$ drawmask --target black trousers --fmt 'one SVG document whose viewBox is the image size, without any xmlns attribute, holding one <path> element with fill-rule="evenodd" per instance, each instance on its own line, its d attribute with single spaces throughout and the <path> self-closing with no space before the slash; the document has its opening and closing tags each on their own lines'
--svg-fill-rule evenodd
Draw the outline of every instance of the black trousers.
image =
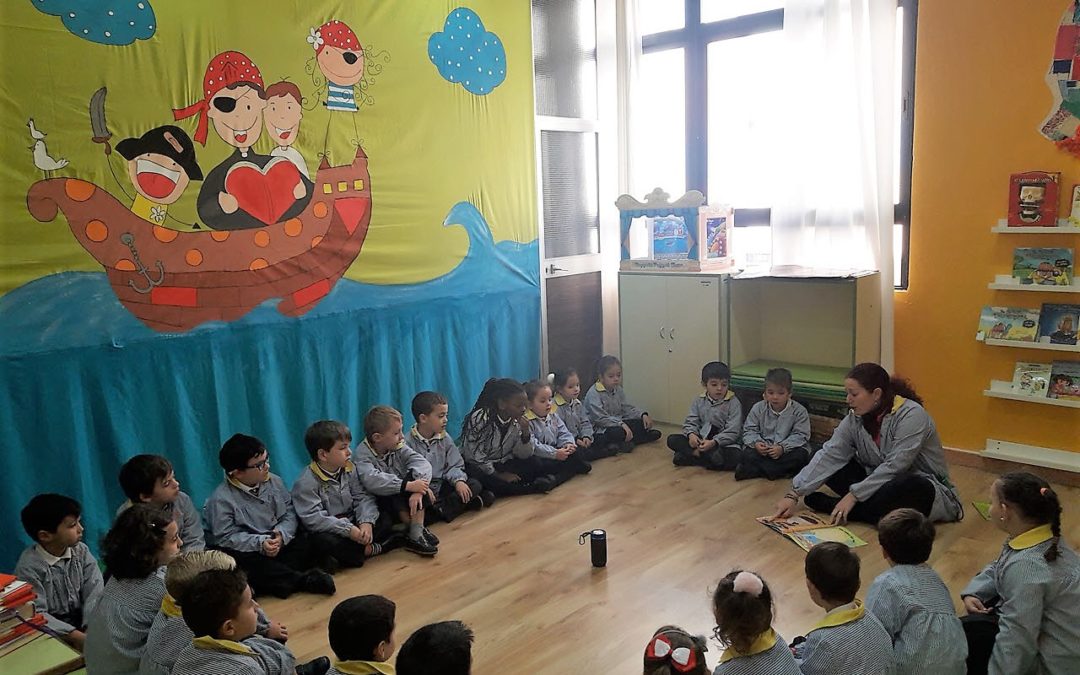
<svg viewBox="0 0 1080 675">
<path fill-rule="evenodd" d="M 988 666 L 999 630 L 997 618 L 995 614 L 982 615 L 977 614 L 973 615 L 967 615 L 960 618 L 967 640 L 968 646 L 967 669 L 968 675 L 986 675 L 988 671 Z"/>
<path fill-rule="evenodd" d="M 735 481 L 759 478 L 766 478 L 771 481 L 781 478 L 790 478 L 797 474 L 809 461 L 809 451 L 805 448 L 797 448 L 789 450 L 776 459 L 762 455 L 754 447 L 744 447 L 740 450 L 739 463 L 735 470 Z"/>
<path fill-rule="evenodd" d="M 341 535 L 329 532 L 308 532 L 313 556 L 319 567 L 329 572 L 338 567 L 361 567 L 365 559 L 365 545 L 361 544 Z"/>
<path fill-rule="evenodd" d="M 259 552 L 242 552 L 222 547 L 221 550 L 234 558 L 238 566 L 243 569 L 256 596 L 267 595 L 285 598 L 302 589 L 305 574 L 316 566 L 309 536 L 304 530 L 298 529 L 296 537 L 281 549 L 277 556 L 269 557 Z"/>
<path fill-rule="evenodd" d="M 626 442 L 625 431 L 620 427 L 608 427 L 603 429 L 597 429 L 594 439 L 594 446 L 598 444 L 602 444 L 602 446 L 617 445 Z M 632 435 L 631 443 L 638 444 L 649 442 L 648 431 L 640 418 L 623 419 L 623 423 L 631 429 Z"/>
<path fill-rule="evenodd" d="M 470 477 L 477 479 L 484 486 L 498 497 L 531 494 L 544 492 L 576 475 L 569 469 L 575 465 L 570 464 L 571 460 L 563 462 L 532 456 L 527 458 L 514 458 L 495 465 L 495 473 L 487 474 L 474 465 L 467 463 L 466 470 Z M 497 473 L 512 473 L 519 476 L 520 480 L 516 482 L 506 481 L 495 475 Z M 544 479 L 537 484 L 537 479 Z"/>
<path fill-rule="evenodd" d="M 607 429 L 600 433 L 593 439 L 593 443 L 587 448 L 583 448 L 579 445 L 575 454 L 584 460 L 589 462 L 609 457 L 614 456 L 618 453 L 619 441 L 615 441 L 610 439 L 608 435 L 614 436 L 616 431 L 622 441 L 625 437 L 623 430 L 618 427 Z"/>
<path fill-rule="evenodd" d="M 695 456 L 689 442 L 689 436 L 685 434 L 673 434 L 668 436 L 666 442 L 668 447 L 674 452 L 673 464 L 685 466 L 690 465 L 701 466 L 711 470 L 726 471 L 733 471 L 737 468 L 739 459 L 739 446 L 734 444 L 725 446 L 718 446 Z M 718 434 L 719 430 L 714 429 L 702 440 L 711 440 Z"/>
<path fill-rule="evenodd" d="M 451 522 L 467 510 L 480 508 L 479 494 L 484 489 L 482 483 L 475 478 L 469 477 L 466 482 L 473 494 L 473 499 L 468 503 L 463 502 L 457 493 L 455 484 L 446 480 L 442 481 L 437 492 L 435 501 L 426 514 L 428 521 L 439 520 Z"/>
<path fill-rule="evenodd" d="M 898 508 L 914 508 L 929 517 L 936 494 L 934 486 L 929 479 L 913 474 L 907 474 L 896 477 L 884 484 L 868 499 L 857 503 L 847 516 L 848 520 L 868 523 L 874 525 L 886 514 Z M 852 460 L 826 480 L 826 485 L 840 496 L 847 495 L 852 485 L 865 479 L 868 474 L 865 468 L 856 461 Z M 815 505 L 816 501 L 809 495 L 807 499 L 807 505 L 820 511 Z"/>
</svg>

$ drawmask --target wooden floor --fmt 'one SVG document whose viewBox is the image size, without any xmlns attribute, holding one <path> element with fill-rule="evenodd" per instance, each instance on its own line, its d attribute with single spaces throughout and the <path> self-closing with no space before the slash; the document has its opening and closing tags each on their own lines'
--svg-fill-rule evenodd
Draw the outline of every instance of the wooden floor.
<svg viewBox="0 0 1080 675">
<path fill-rule="evenodd" d="M 268 599 L 263 605 L 269 615 L 289 626 L 291 648 L 302 661 L 329 653 L 325 623 L 335 603 L 357 594 L 380 593 L 397 602 L 397 644 L 403 642 L 414 629 L 433 621 L 461 619 L 476 632 L 473 673 L 640 673 L 643 647 L 655 628 L 671 622 L 697 633 L 711 635 L 710 591 L 720 576 L 737 567 L 758 571 L 770 585 L 776 602 L 775 628 L 787 639 L 803 632 L 821 615 L 804 588 L 802 549 L 753 521 L 756 516 L 769 514 L 789 483 L 758 480 L 736 483 L 730 475 L 671 465 L 669 451 L 659 442 L 636 449 L 632 454 L 598 461 L 590 475 L 578 478 L 547 495 L 507 498 L 486 512 L 466 514 L 452 524 L 433 527 L 442 540 L 439 556 L 428 560 L 399 550 L 336 576 L 338 593 L 332 598 L 302 594 L 286 600 Z M 961 491 L 967 515 L 962 523 L 941 525 L 931 562 L 954 593 L 999 552 L 1004 535 L 969 506 L 972 500 L 986 501 L 994 475 L 970 467 L 953 467 L 952 476 Z M 886 566 L 872 528 L 856 525 L 851 528 L 871 544 L 861 548 L 863 591 Z M 589 546 L 578 546 L 578 534 L 595 527 L 608 530 L 610 563 L 603 570 L 590 567 Z M 1080 542 L 1080 488 L 1059 487 L 1065 509 L 1064 535 L 1074 545 Z M 710 639 L 709 666 L 719 659 L 720 648 Z"/>
</svg>

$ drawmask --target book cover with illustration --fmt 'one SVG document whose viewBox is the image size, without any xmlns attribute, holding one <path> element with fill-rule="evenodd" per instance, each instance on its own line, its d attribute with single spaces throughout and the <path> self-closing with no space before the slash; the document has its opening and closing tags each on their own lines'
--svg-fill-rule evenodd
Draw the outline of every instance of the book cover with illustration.
<svg viewBox="0 0 1080 675">
<path fill-rule="evenodd" d="M 1074 260 L 1073 249 L 1065 248 L 1037 248 L 1021 247 L 1014 249 L 1012 275 L 1022 285 L 1066 286 L 1072 283 Z"/>
<path fill-rule="evenodd" d="M 1036 340 L 1039 327 L 1040 311 L 1026 308 L 996 307 L 983 307 L 980 317 L 976 339 L 982 341 L 987 339 L 1010 340 L 1032 342 Z"/>
<path fill-rule="evenodd" d="M 1080 326 L 1080 304 L 1043 303 L 1039 323 L 1039 341 L 1044 343 L 1068 345 L 1076 345 L 1078 341 L 1078 326 Z"/>
<path fill-rule="evenodd" d="M 658 259 L 687 259 L 691 245 L 691 237 L 684 218 L 680 216 L 653 217 L 650 221 L 652 236 L 653 258 Z"/>
<path fill-rule="evenodd" d="M 1057 227 L 1057 218 L 1058 193 L 1060 181 L 1060 173 L 1051 173 L 1039 171 L 1030 171 L 1011 175 L 1007 222 L 1008 227 Z"/>
<path fill-rule="evenodd" d="M 1049 398 L 1080 401 L 1080 361 L 1053 361 L 1048 394 Z"/>
<path fill-rule="evenodd" d="M 1049 388 L 1051 373 L 1051 364 L 1047 363 L 1017 362 L 1015 368 L 1012 383 L 1012 389 L 1014 393 L 1034 397 L 1045 397 Z"/>
<path fill-rule="evenodd" d="M 824 542 L 840 542 L 853 549 L 868 544 L 845 527 L 833 525 L 814 513 L 804 512 L 786 519 L 773 519 L 766 517 L 760 517 L 755 520 L 790 540 L 804 550 L 809 551 L 814 545 Z"/>
</svg>

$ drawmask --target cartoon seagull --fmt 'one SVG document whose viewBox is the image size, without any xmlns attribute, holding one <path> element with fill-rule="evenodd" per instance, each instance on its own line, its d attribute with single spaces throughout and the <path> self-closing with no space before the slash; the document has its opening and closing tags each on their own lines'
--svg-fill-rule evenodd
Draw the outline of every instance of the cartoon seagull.
<svg viewBox="0 0 1080 675">
<path fill-rule="evenodd" d="M 31 136 L 34 140 L 34 145 L 30 148 L 33 152 L 35 166 L 44 173 L 45 178 L 51 178 L 51 172 L 64 168 L 68 165 L 68 160 L 63 158 L 56 160 L 49 156 L 47 148 L 44 141 L 45 133 L 40 131 L 35 127 L 33 119 L 31 117 L 28 122 L 29 131 Z"/>
</svg>

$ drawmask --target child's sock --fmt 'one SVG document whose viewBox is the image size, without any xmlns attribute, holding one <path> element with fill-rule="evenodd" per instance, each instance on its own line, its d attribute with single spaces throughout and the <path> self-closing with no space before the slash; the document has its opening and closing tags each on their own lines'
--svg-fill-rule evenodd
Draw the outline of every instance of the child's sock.
<svg viewBox="0 0 1080 675">
<path fill-rule="evenodd" d="M 423 525 L 421 521 L 417 520 L 409 523 L 409 538 L 414 541 L 423 541 Z"/>
<path fill-rule="evenodd" d="M 369 557 L 380 555 L 383 551 L 383 545 L 380 543 L 374 542 L 368 546 L 370 546 L 370 550 Z"/>
</svg>

